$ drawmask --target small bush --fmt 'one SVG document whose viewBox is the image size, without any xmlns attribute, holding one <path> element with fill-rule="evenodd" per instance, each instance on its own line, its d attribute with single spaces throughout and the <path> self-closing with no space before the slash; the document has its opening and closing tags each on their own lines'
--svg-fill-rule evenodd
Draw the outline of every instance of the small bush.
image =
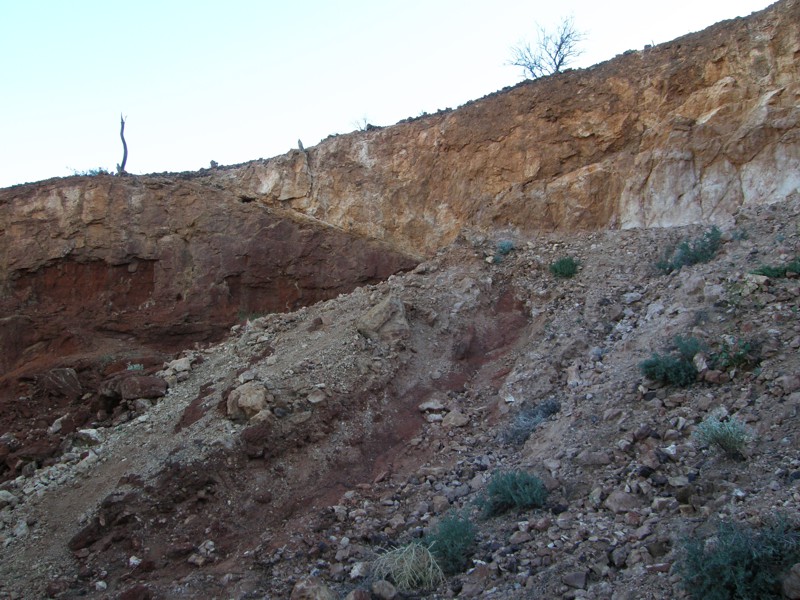
<svg viewBox="0 0 800 600">
<path fill-rule="evenodd" d="M 639 366 L 640 370 L 644 376 L 651 380 L 671 385 L 675 385 L 683 387 L 687 387 L 696 381 L 698 373 L 696 368 L 693 362 L 682 357 L 677 357 L 669 355 L 661 355 L 655 352 L 651 358 L 641 362 Z"/>
<path fill-rule="evenodd" d="M 444 575 L 441 568 L 428 547 L 422 543 L 415 541 L 387 552 L 378 557 L 373 564 L 372 571 L 376 577 L 384 579 L 391 579 L 401 592 L 410 592 L 416 590 L 432 590 L 439 586 L 444 580 Z"/>
<path fill-rule="evenodd" d="M 723 370 L 727 370 L 735 368 L 748 368 L 757 365 L 760 361 L 760 345 L 756 340 L 734 337 L 732 336 L 728 339 L 724 339 L 722 343 L 719 351 L 712 356 L 712 363 L 714 367 Z"/>
<path fill-rule="evenodd" d="M 715 226 L 708 230 L 699 238 L 693 241 L 682 241 L 674 251 L 665 255 L 661 260 L 656 263 L 656 267 L 664 273 L 670 273 L 680 269 L 684 266 L 689 266 L 710 261 L 716 254 L 721 244 L 721 231 Z"/>
<path fill-rule="evenodd" d="M 562 278 L 572 278 L 578 271 L 579 263 L 573 258 L 568 256 L 559 259 L 549 265 L 549 270 L 554 276 Z"/>
<path fill-rule="evenodd" d="M 678 564 L 678 572 L 683 580 L 683 585 L 691 598 L 698 600 L 721 600 L 738 599 L 761 600 L 781 598 L 781 579 L 786 570 L 800 559 L 800 536 L 784 519 L 778 519 L 758 529 L 735 523 L 719 522 L 715 537 L 708 538 L 692 537 L 684 542 L 682 556 Z"/>
<path fill-rule="evenodd" d="M 515 249 L 514 243 L 509 240 L 502 240 L 497 243 L 493 260 L 494 263 L 500 263 L 503 259 L 508 254 Z"/>
<path fill-rule="evenodd" d="M 763 265 L 752 272 L 753 274 L 766 276 L 772 278 L 786 278 L 788 273 L 800 273 L 800 257 L 796 257 L 793 261 L 784 266 L 771 266 Z"/>
<path fill-rule="evenodd" d="M 512 509 L 538 508 L 543 507 L 547 497 L 547 491 L 540 479 L 523 471 L 511 471 L 509 472 L 496 472 L 492 477 L 487 487 L 486 495 L 480 498 L 479 503 L 486 518 L 498 515 Z"/>
<path fill-rule="evenodd" d="M 740 460 L 744 458 L 744 450 L 750 436 L 745 426 L 734 418 L 722 420 L 713 413 L 697 426 L 696 433 L 697 438 L 702 444 L 719 448 L 730 458 Z"/>
<path fill-rule="evenodd" d="M 426 538 L 425 543 L 431 551 L 445 574 L 451 575 L 465 571 L 469 564 L 469 559 L 473 553 L 476 540 L 476 529 L 465 513 L 451 512 L 440 522 L 436 531 Z"/>
<path fill-rule="evenodd" d="M 524 406 L 517 411 L 510 424 L 503 432 L 500 437 L 501 441 L 506 444 L 519 445 L 524 444 L 535 429 L 550 416 L 559 412 L 561 407 L 559 402 L 554 399 L 548 399 L 543 402 L 533 406 Z"/>
<path fill-rule="evenodd" d="M 673 346 L 678 355 L 672 354 L 663 355 L 656 353 L 638 365 L 643 375 L 649 379 L 666 384 L 687 387 L 696 381 L 698 373 L 693 361 L 695 355 L 705 349 L 701 341 L 693 337 L 685 338 L 681 336 L 676 336 L 673 341 Z"/>
<path fill-rule="evenodd" d="M 685 338 L 681 336 L 676 336 L 674 339 L 674 346 L 681 358 L 682 358 L 688 361 L 692 361 L 695 355 L 704 350 L 704 346 L 702 342 L 696 338 L 690 337 Z"/>
<path fill-rule="evenodd" d="M 144 368 L 143 364 L 139 363 L 128 363 L 127 366 L 127 370 L 130 371 L 142 371 Z"/>
<path fill-rule="evenodd" d="M 110 173 L 108 170 L 102 167 L 91 169 L 81 171 L 73 169 L 72 170 L 74 176 L 92 176 L 109 175 Z"/>
</svg>

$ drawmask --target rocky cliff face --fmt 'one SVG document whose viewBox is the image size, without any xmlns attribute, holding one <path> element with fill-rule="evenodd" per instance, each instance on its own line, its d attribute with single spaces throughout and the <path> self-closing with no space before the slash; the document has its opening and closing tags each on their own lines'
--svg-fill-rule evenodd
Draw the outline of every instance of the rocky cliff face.
<svg viewBox="0 0 800 600">
<path fill-rule="evenodd" d="M 172 178 L 119 178 L 107 176 L 49 181 L 0 191 L 0 291 L 0 431 L 15 430 L 24 441 L 44 436 L 47 422 L 85 395 L 79 425 L 100 413 L 113 417 L 114 407 L 98 390 L 103 379 L 129 364 L 141 368 L 164 361 L 166 354 L 191 345 L 220 339 L 235 321 L 260 314 L 288 311 L 351 291 L 356 286 L 375 282 L 415 265 L 416 259 L 383 243 L 352 235 L 283 209 L 242 201 L 227 192 Z M 42 459 L 58 447 L 57 438 L 45 448 L 18 450 L 28 458 Z"/>
<path fill-rule="evenodd" d="M 408 250 L 429 254 L 453 239 L 464 226 L 491 232 L 502 227 L 525 234 L 538 231 L 667 226 L 706 222 L 724 223 L 740 205 L 778 201 L 800 187 L 800 142 L 798 136 L 800 80 L 800 1 L 788 0 L 747 19 L 729 21 L 661 46 L 631 52 L 593 68 L 521 84 L 449 112 L 411 120 L 391 127 L 330 138 L 312 149 L 213 173 L 208 179 L 266 204 L 287 206 L 347 230 L 391 241 Z"/>
<path fill-rule="evenodd" d="M 665 45 L 628 53 L 599 66 L 517 85 L 457 109 L 382 128 L 329 138 L 315 147 L 267 160 L 173 176 L 69 178 L 0 190 L 0 387 L 8 397 L 30 397 L 29 383 L 51 367 L 85 367 L 80 358 L 118 368 L 128 361 L 161 362 L 160 352 L 220 337 L 239 315 L 289 310 L 334 296 L 408 268 L 468 230 L 491 236 L 613 228 L 656 227 L 698 223 L 727 223 L 741 206 L 779 201 L 798 192 L 800 185 L 800 0 L 786 0 L 747 19 L 729 21 Z"/>
<path fill-rule="evenodd" d="M 416 538 L 452 508 L 471 511 L 496 469 L 536 470 L 553 496 L 547 510 L 481 523 L 475 570 L 447 581 L 440 597 L 476 597 L 489 588 L 506 597 L 682 597 L 675 570 L 680 536 L 708 517 L 754 522 L 797 504 L 800 377 L 797 272 L 787 267 L 800 253 L 800 98 L 800 0 L 784 0 L 764 12 L 585 70 L 516 86 L 453 111 L 326 140 L 317 147 L 264 161 L 170 176 L 68 178 L 0 190 L 0 481 L 0 597 L 208 597 L 289 597 L 304 597 L 305 574 L 320 573 L 323 597 L 366 597 L 366 568 L 379 548 Z M 649 382 L 640 375 L 639 362 L 668 346 L 676 335 L 698 337 L 697 379 L 689 390 Z M 698 424 L 718 409 L 756 430 L 746 462 L 718 460 L 692 436 Z M 659 229 L 689 223 L 723 224 L 719 250 L 710 263 L 659 276 L 653 266 L 665 249 L 701 234 L 705 228 Z M 555 279 L 547 267 L 565 254 L 578 259 L 581 270 L 572 280 Z M 239 315 L 282 312 L 250 320 L 216 345 Z M 740 364 L 730 362 L 734 348 L 759 350 Z M 767 262 L 782 276 L 752 275 Z M 525 410 L 553 409 L 533 423 Z M 161 365 L 177 348 L 186 348 L 182 357 Z"/>
</svg>

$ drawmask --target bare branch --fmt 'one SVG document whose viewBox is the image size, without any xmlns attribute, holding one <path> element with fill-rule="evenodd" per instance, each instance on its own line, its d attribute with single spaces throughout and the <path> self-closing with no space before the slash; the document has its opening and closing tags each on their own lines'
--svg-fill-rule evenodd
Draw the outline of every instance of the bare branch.
<svg viewBox="0 0 800 600">
<path fill-rule="evenodd" d="M 527 42 L 511 47 L 512 56 L 509 64 L 523 68 L 526 78 L 535 79 L 562 72 L 572 60 L 581 55 L 582 51 L 578 46 L 586 38 L 583 33 L 575 29 L 573 17 L 565 17 L 554 31 L 547 31 L 544 27 L 538 26 L 538 41 L 533 47 Z"/>
<path fill-rule="evenodd" d="M 121 113 L 120 118 L 121 122 L 120 135 L 122 141 L 123 147 L 123 156 L 122 163 L 117 165 L 117 175 L 125 175 L 126 173 L 125 168 L 127 160 L 128 151 L 126 142 L 124 136 L 125 120 Z"/>
</svg>

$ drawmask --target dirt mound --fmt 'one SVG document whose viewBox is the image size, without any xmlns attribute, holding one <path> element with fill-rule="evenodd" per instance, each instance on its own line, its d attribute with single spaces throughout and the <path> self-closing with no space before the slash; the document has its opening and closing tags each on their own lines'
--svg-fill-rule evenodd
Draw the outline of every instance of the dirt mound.
<svg viewBox="0 0 800 600">
<path fill-rule="evenodd" d="M 286 597 L 300 578 L 316 573 L 341 594 L 362 586 L 369 562 L 385 546 L 414 538 L 455 507 L 471 510 L 494 470 L 521 468 L 537 473 L 551 489 L 548 509 L 477 522 L 479 568 L 447 581 L 452 593 L 493 588 L 498 595 L 527 598 L 533 588 L 554 598 L 581 587 L 600 598 L 626 589 L 660 598 L 682 594 L 673 570 L 682 534 L 717 515 L 752 520 L 795 503 L 794 415 L 800 381 L 797 278 L 759 279 L 747 274 L 767 259 L 780 262 L 800 252 L 796 222 L 800 209 L 796 200 L 739 214 L 714 260 L 664 276 L 654 267 L 667 248 L 702 235 L 703 229 L 603 232 L 570 238 L 496 239 L 468 236 L 411 272 L 293 313 L 259 318 L 237 327 L 225 343 L 185 354 L 188 376 L 138 419 L 102 431 L 102 440 L 67 461 L 6 486 L 22 502 L 6 514 L 5 590 L 43 590 L 49 581 L 54 596 L 113 596 L 137 591 L 159 597 L 237 597 Z M 703 372 L 689 389 L 655 385 L 644 380 L 637 365 L 654 352 L 664 352 L 676 334 L 702 340 L 708 363 L 732 335 L 758 342 L 759 360 L 750 366 Z M 698 444 L 692 432 L 714 409 L 724 409 L 755 432 L 745 462 L 732 461 Z M 264 410 L 249 421 L 229 419 L 227 401 L 233 389 L 254 383 L 266 390 Z M 552 401 L 559 408 L 519 439 L 514 430 L 525 410 Z M 374 311 L 392 297 L 400 302 L 405 327 L 394 325 L 389 337 Z M 547 266 L 564 255 L 576 258 L 582 266 L 573 279 L 554 278 Z M 10 532 L 23 520 L 29 531 L 18 537 Z M 168 378 L 181 367 L 176 360 L 162 375 Z M 187 410 L 194 415 L 175 432 Z"/>
</svg>

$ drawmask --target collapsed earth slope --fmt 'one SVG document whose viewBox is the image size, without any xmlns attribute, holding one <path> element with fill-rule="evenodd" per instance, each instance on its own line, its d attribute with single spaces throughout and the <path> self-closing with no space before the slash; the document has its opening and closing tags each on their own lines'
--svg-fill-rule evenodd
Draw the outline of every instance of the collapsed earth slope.
<svg viewBox="0 0 800 600">
<path fill-rule="evenodd" d="M 798 252 L 800 1 L 784 0 L 762 12 L 585 70 L 518 85 L 455 110 L 329 140 L 275 159 L 187 174 L 57 179 L 0 191 L 0 281 L 3 407 L 0 592 L 10 597 L 277 598 L 311 585 L 320 598 L 369 593 L 371 562 L 382 547 L 415 539 L 455 507 L 472 512 L 494 469 L 524 468 L 541 476 L 552 494 L 548 508 L 480 524 L 473 569 L 446 582 L 430 596 L 659 598 L 683 595 L 676 569 L 681 535 L 705 528 L 716 515 L 758 524 L 776 510 L 796 511 L 798 366 L 797 279 L 755 278 L 748 273 L 761 264 L 787 264 Z M 744 334 L 763 350 L 750 370 L 705 368 L 689 391 L 644 381 L 636 365 L 676 335 L 696 336 L 714 353 Z M 756 432 L 745 462 L 724 462 L 692 437 L 697 425 L 720 407 Z M 681 238 L 702 235 L 703 228 L 659 229 L 693 224 L 721 226 L 724 245 L 710 263 L 663 276 L 652 265 Z M 526 410 L 546 402 L 559 410 L 523 441 L 506 431 Z M 578 258 L 582 269 L 574 280 L 554 280 L 547 265 L 566 254 Z"/>
</svg>

